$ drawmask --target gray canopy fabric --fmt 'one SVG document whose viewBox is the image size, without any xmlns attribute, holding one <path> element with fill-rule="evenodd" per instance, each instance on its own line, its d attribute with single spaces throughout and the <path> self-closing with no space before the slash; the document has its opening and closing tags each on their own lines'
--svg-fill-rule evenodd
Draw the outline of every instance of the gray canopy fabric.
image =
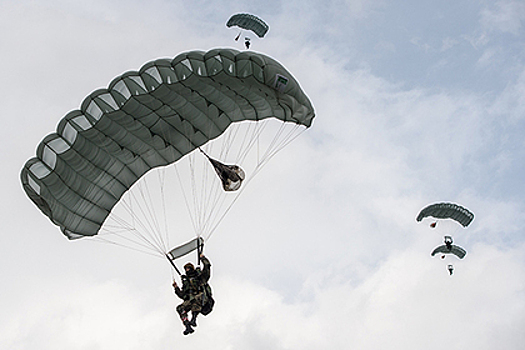
<svg viewBox="0 0 525 350">
<path fill-rule="evenodd" d="M 454 220 L 460 224 L 464 227 L 467 227 L 471 223 L 474 218 L 474 214 L 467 209 L 459 205 L 452 203 L 436 203 L 428 206 L 422 209 L 415 220 L 419 222 L 424 218 L 429 216 L 440 219 L 450 219 Z"/>
<path fill-rule="evenodd" d="M 113 208 L 125 192 L 141 177 L 151 169 L 170 164 L 219 136 L 233 123 L 244 121 L 257 121 L 270 118 L 309 127 L 314 117 L 312 104 L 292 75 L 278 61 L 259 53 L 238 51 L 231 49 L 215 49 L 207 52 L 195 51 L 183 53 L 172 59 L 160 59 L 147 63 L 137 72 L 127 72 L 114 79 L 107 88 L 95 91 L 85 98 L 80 109 L 69 112 L 60 122 L 55 133 L 50 134 L 38 145 L 36 157 L 27 161 L 20 174 L 23 187 L 29 197 L 46 216 L 70 239 L 96 235 Z"/>
</svg>

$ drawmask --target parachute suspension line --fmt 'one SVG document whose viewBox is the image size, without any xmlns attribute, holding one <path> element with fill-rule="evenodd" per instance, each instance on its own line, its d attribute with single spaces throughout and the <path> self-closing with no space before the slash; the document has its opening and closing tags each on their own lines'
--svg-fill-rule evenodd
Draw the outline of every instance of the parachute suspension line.
<svg viewBox="0 0 525 350">
<path fill-rule="evenodd" d="M 269 158 L 274 154 L 281 150 L 284 146 L 279 145 L 283 143 L 288 139 L 295 129 L 296 128 L 292 128 L 291 132 L 283 138 L 282 136 L 284 133 L 286 126 L 285 124 L 281 124 L 281 125 L 278 131 L 271 142 L 269 146 L 263 155 L 260 161 L 260 163 L 266 162 L 264 161 Z"/>
<path fill-rule="evenodd" d="M 110 243 L 121 246 L 131 249 L 139 251 L 145 252 L 145 249 L 151 253 L 152 252 L 159 253 L 157 249 L 150 247 L 144 242 L 140 242 L 135 239 L 140 238 L 139 239 L 143 237 L 139 234 L 138 234 L 136 230 L 132 229 L 132 230 L 126 232 L 126 235 L 117 234 L 120 239 L 127 242 L 132 244 L 134 246 L 141 247 L 144 249 L 133 248 L 130 246 L 107 239 L 106 236 L 97 236 L 96 239 L 100 240 L 104 240 Z M 130 237 L 130 233 L 133 235 L 134 239 Z"/>
<path fill-rule="evenodd" d="M 148 228 L 146 227 L 147 223 L 144 223 L 142 219 L 137 215 L 135 214 L 133 209 L 130 204 L 123 202 L 123 206 L 126 210 L 134 219 L 134 225 L 130 227 L 125 220 L 119 219 L 118 215 L 112 215 L 114 220 L 118 222 L 121 221 L 120 224 L 124 226 L 129 226 L 125 234 L 117 234 L 118 237 L 122 239 L 136 244 L 150 249 L 158 253 L 162 253 L 162 249 L 156 244 L 149 239 L 146 234 L 149 232 Z M 136 241 L 132 240 L 127 236 L 130 234 L 134 235 L 138 240 Z M 144 213 L 142 206 L 139 205 L 138 208 Z M 134 196 L 133 190 L 130 195 Z"/>
<path fill-rule="evenodd" d="M 157 248 L 150 245 L 138 231 L 134 228 L 125 228 L 119 227 L 119 230 L 112 230 L 105 228 L 103 233 L 96 236 L 92 238 L 93 240 L 98 239 L 107 241 L 117 245 L 121 245 L 124 246 L 124 244 L 120 244 L 114 241 L 110 241 L 107 237 L 113 236 L 118 237 L 122 240 L 127 242 L 133 244 L 133 246 L 139 246 L 150 251 L 158 252 Z"/>
<path fill-rule="evenodd" d="M 247 129 L 243 136 L 243 138 L 235 158 L 235 162 L 243 164 L 251 150 L 255 140 L 256 140 L 261 133 L 256 131 L 263 126 L 264 122 L 249 122 L 247 125 Z M 241 129 L 241 125 L 238 125 L 237 131 Z"/>
<path fill-rule="evenodd" d="M 209 166 L 208 162 L 202 162 L 203 169 L 198 171 L 195 157 L 197 152 L 193 152 L 187 155 L 190 166 L 192 196 L 194 212 L 192 212 L 190 203 L 184 190 L 187 186 L 182 183 L 177 164 L 173 164 L 175 169 L 193 227 L 197 237 L 205 237 L 209 239 L 244 190 L 244 187 L 234 195 L 233 199 L 222 213 L 210 209 L 218 206 L 224 208 L 223 204 L 227 199 L 217 181 L 209 181 L 211 177 L 215 177 L 214 168 Z M 275 154 L 301 134 L 290 137 L 297 130 L 297 126 L 284 137 L 284 141 L 278 141 L 284 134 L 284 123 L 266 151 L 261 159 L 260 136 L 268 126 L 267 120 L 257 122 L 236 123 L 230 126 L 220 146 L 220 159 L 226 158 L 233 149 L 232 145 L 242 139 L 241 146 L 236 150 L 235 163 L 242 165 L 253 147 L 257 145 L 257 165 L 243 187 L 247 186 L 250 181 Z M 123 203 L 131 217 L 133 222 L 131 226 L 123 221 L 121 227 L 136 236 L 136 240 L 132 240 L 127 236 L 112 232 L 109 224 L 106 230 L 132 243 L 152 250 L 163 255 L 166 250 L 162 245 L 168 243 L 168 225 L 166 212 L 167 208 L 164 188 L 166 175 L 164 170 L 158 169 L 163 171 L 157 175 L 161 184 L 162 204 L 164 215 L 165 239 L 157 237 L 153 232 L 162 232 L 161 227 L 149 205 L 145 207 L 140 206 L 136 191 L 130 191 L 129 203 L 124 199 Z M 152 203 L 147 181 L 144 185 L 137 183 L 142 203 Z M 206 152 L 211 152 L 216 143 L 212 142 L 205 145 Z M 142 215 L 147 219 L 139 217 L 132 199 L 136 202 Z M 198 148 L 204 155 L 209 158 L 203 148 Z M 118 215 L 113 215 L 112 219 L 118 222 Z M 197 172 L 200 176 L 201 183 L 197 183 Z M 148 232 L 149 239 L 141 231 Z M 148 217 L 154 219 L 148 221 Z"/>
<path fill-rule="evenodd" d="M 183 196 L 190 219 L 195 232 L 197 232 L 197 228 L 196 219 L 191 210 L 191 207 L 187 196 L 186 193 L 184 184 L 182 182 L 182 177 L 179 171 L 177 164 L 173 164 L 173 167 L 175 170 L 180 187 L 183 194 Z M 192 155 L 188 155 L 187 157 L 191 156 Z"/>
<path fill-rule="evenodd" d="M 216 185 L 212 190 L 214 191 L 210 195 L 209 205 L 208 206 L 212 208 L 222 207 L 227 198 L 223 191 L 221 186 Z M 202 232 L 204 233 L 209 226 L 213 219 L 218 215 L 219 211 L 208 210 L 206 215 L 203 219 Z"/>
<path fill-rule="evenodd" d="M 214 219 L 220 212 L 212 208 L 223 208 L 228 196 L 224 191 L 219 181 L 216 181 L 216 175 L 214 167 L 210 166 L 210 164 L 202 164 L 205 166 L 206 182 L 209 188 L 202 194 L 206 196 L 205 201 L 207 207 L 203 216 L 202 234 L 206 234 L 209 230 L 209 228 Z M 230 149 L 236 134 L 236 128 L 227 130 L 225 136 L 222 140 L 222 146 L 220 147 L 219 157 L 221 160 L 226 159 L 229 155 Z M 211 144 L 209 147 L 211 151 L 215 144 Z M 211 178 L 212 181 L 208 180 Z"/>
<path fill-rule="evenodd" d="M 249 138 L 248 136 L 253 125 L 256 127 L 257 123 L 253 122 L 246 123 L 243 125 L 247 125 L 247 130 L 244 134 L 241 142 L 237 151 L 237 155 L 233 158 L 236 163 L 240 163 L 245 159 L 240 155 L 244 152 L 246 153 L 247 148 L 246 144 L 247 144 Z M 229 152 L 234 141 L 237 139 L 241 129 L 244 126 L 241 124 L 232 125 L 234 131 L 229 134 L 229 141 L 225 140 L 223 147 L 225 150 L 225 155 L 229 155 Z"/>
<path fill-rule="evenodd" d="M 160 253 L 157 247 L 151 244 L 137 229 L 133 227 L 129 227 L 129 225 L 126 221 L 122 221 L 114 230 L 111 230 L 112 226 L 104 228 L 105 233 L 104 231 L 103 235 L 98 235 L 91 238 L 94 240 L 103 241 L 109 243 L 120 246 L 137 251 L 146 252 L 144 249 L 147 249 L 151 255 L 151 251 L 155 252 L 156 254 Z M 122 240 L 132 244 L 133 246 L 137 246 L 143 248 L 141 249 L 133 248 L 129 246 L 107 239 L 108 236 L 114 236 L 118 237 Z M 119 220 L 113 218 L 118 224 Z"/>
<path fill-rule="evenodd" d="M 200 217 L 202 219 L 199 232 L 203 234 L 209 230 L 210 226 L 221 212 L 212 210 L 214 208 L 222 208 L 227 198 L 221 187 L 217 185 L 217 182 L 209 181 L 210 176 L 214 177 L 214 168 L 205 163 L 203 163 L 204 168 L 202 173 L 205 174 L 204 181 L 202 185 L 202 199 L 201 201 L 205 206 Z M 223 160 L 228 157 L 234 141 L 238 139 L 239 130 L 241 129 L 241 124 L 235 123 L 229 127 L 229 128 L 223 136 L 219 154 L 219 159 Z M 243 141 L 239 149 L 239 154 L 245 147 L 248 133 L 245 133 Z M 206 148 L 210 151 L 212 151 L 213 145 L 217 143 L 207 143 Z M 206 152 L 200 148 L 199 149 L 208 160 L 210 160 L 210 158 Z M 258 124 L 249 122 L 248 127 Z M 237 156 L 234 163 L 239 164 L 238 160 L 239 156 Z M 212 187 L 208 189 L 208 185 Z"/>
<path fill-rule="evenodd" d="M 163 215 L 163 220 L 164 234 L 162 240 L 165 245 L 165 251 L 167 251 L 170 245 L 169 234 L 169 226 L 167 218 L 167 213 L 166 209 L 167 209 L 165 188 L 166 174 L 166 168 L 162 168 L 157 171 L 160 187 L 160 193 Z"/>
<path fill-rule="evenodd" d="M 187 187 L 183 182 L 178 166 L 175 167 L 186 205 L 196 236 L 209 239 L 243 192 L 245 188 L 251 180 L 271 158 L 289 143 L 299 136 L 296 132 L 299 125 L 297 123 L 288 133 L 290 122 L 281 123 L 277 133 L 266 150 L 261 149 L 261 137 L 269 127 L 271 118 L 266 119 L 232 123 L 222 135 L 198 148 L 199 152 L 191 152 L 187 156 L 191 186 L 191 199 L 188 198 Z M 249 155 L 255 153 L 255 168 L 243 185 L 235 194 L 226 195 L 216 179 L 215 168 L 209 164 L 211 154 L 216 155 L 212 152 L 214 147 L 218 147 L 219 155 L 217 160 L 221 162 L 231 160 L 230 153 L 234 153 L 233 162 L 242 167 Z M 218 88 L 224 95 L 229 95 L 232 101 L 239 107 L 234 113 L 245 114 L 245 106 L 248 102 L 244 96 L 244 93 L 218 83 Z M 215 127 L 213 120 L 208 119 L 201 130 L 205 135 L 212 135 Z M 202 153 L 203 157 L 206 161 L 199 163 L 198 153 Z M 191 147 L 195 147 L 191 142 L 191 135 L 185 135 Z M 217 211 L 213 208 L 222 208 Z M 225 201 L 229 201 L 225 207 Z M 202 165 L 202 170 L 198 165 Z"/>
<path fill-rule="evenodd" d="M 262 157 L 259 161 L 257 166 L 254 172 L 254 175 L 258 173 L 262 168 L 265 165 L 280 151 L 302 134 L 306 129 L 297 124 L 296 123 L 292 129 L 280 140 L 278 139 L 284 134 L 285 128 L 285 124 L 282 124 L 278 133 L 273 139 L 271 144 L 266 151 Z"/>
<path fill-rule="evenodd" d="M 154 257 L 159 258 L 159 254 L 156 250 L 154 254 L 149 250 L 140 249 L 127 245 L 116 242 L 97 235 L 97 236 L 92 237 L 91 240 L 92 241 L 104 244 L 113 245 L 125 248 L 131 250 L 146 254 Z M 136 242 L 132 240 L 125 236 L 120 237 L 132 243 L 137 244 Z"/>
<path fill-rule="evenodd" d="M 267 159 L 273 158 L 273 156 L 279 152 L 284 148 L 287 146 L 303 133 L 306 129 L 306 128 L 297 124 L 294 124 L 293 126 L 286 135 L 280 142 L 275 142 L 275 146 L 272 151 L 268 153 Z M 284 131 L 284 128 L 282 128 L 282 132 L 281 135 Z"/>
<path fill-rule="evenodd" d="M 219 218 L 211 229 L 207 237 L 208 240 L 223 219 L 233 206 L 244 189 L 255 175 L 281 150 L 306 130 L 306 129 L 297 124 L 295 124 L 286 134 L 285 132 L 290 123 L 283 123 L 274 137 L 270 145 L 261 158 L 260 153 L 260 137 L 267 128 L 270 120 L 265 120 L 257 123 L 250 123 L 247 131 L 244 136 L 243 145 L 239 149 L 240 153 L 236 158 L 236 163 L 242 164 L 254 146 L 255 144 L 257 147 L 257 164 L 251 176 L 246 180 L 244 185 L 236 195 L 234 199 Z M 216 219 L 219 213 L 215 213 L 215 219 Z M 229 149 L 229 146 L 225 144 L 225 148 Z M 296 131 L 301 130 L 301 132 Z M 210 216 L 210 221 L 212 221 Z"/>
<path fill-rule="evenodd" d="M 210 239 L 212 235 L 215 231 L 226 215 L 231 209 L 248 184 L 253 177 L 250 177 L 245 180 L 245 182 L 242 187 L 238 190 L 234 198 L 233 199 L 222 214 L 215 223 L 210 229 L 209 232 L 206 237 L 206 242 Z"/>
<path fill-rule="evenodd" d="M 153 245 L 155 245 L 160 252 L 165 251 L 162 242 L 161 236 L 159 236 L 160 228 L 157 218 L 153 210 L 153 203 L 151 197 L 151 193 L 149 189 L 148 181 L 148 177 L 144 177 L 142 182 L 137 183 L 140 196 L 142 202 L 136 199 L 137 203 L 144 203 L 144 207 L 142 206 L 138 206 L 141 212 L 145 218 L 147 226 L 145 224 L 146 233 L 148 233 L 151 241 Z M 132 190 L 132 195 L 135 196 L 135 194 Z"/>
<path fill-rule="evenodd" d="M 159 241 L 158 235 L 153 233 L 158 231 L 158 224 L 153 223 L 148 219 L 155 218 L 152 212 L 151 196 L 144 195 L 144 186 L 148 187 L 147 186 L 147 177 L 136 183 L 136 189 L 128 191 L 129 201 L 124 198 L 121 202 L 121 207 L 130 215 L 132 222 L 131 224 L 126 220 L 122 218 L 113 211 L 111 218 L 114 221 L 124 230 L 126 234 L 120 234 L 116 231 L 110 231 L 111 225 L 105 225 L 104 230 L 117 236 L 121 239 L 152 250 L 160 254 L 164 251 L 162 245 Z M 130 240 L 129 235 L 135 236 L 136 240 Z M 140 196 L 138 198 L 136 193 L 139 192 Z M 146 182 L 145 185 L 141 182 Z M 149 205 L 147 198 L 149 198 Z"/>
<path fill-rule="evenodd" d="M 193 193 L 194 203 L 196 210 L 197 223 L 196 234 L 198 237 L 200 234 L 202 229 L 203 213 L 205 213 L 205 206 L 204 193 L 206 192 L 205 187 L 207 183 L 204 178 L 201 178 L 201 183 L 197 185 L 197 180 L 198 178 L 196 174 L 202 174 L 201 170 L 202 171 L 206 171 L 207 168 L 201 169 L 203 170 L 197 169 L 197 163 L 196 154 L 192 154 L 192 165 L 191 180 Z"/>
<path fill-rule="evenodd" d="M 243 136 L 243 138 L 236 157 L 235 158 L 235 163 L 243 165 L 243 163 L 266 126 L 266 122 L 249 122 L 247 125 L 247 129 Z M 210 225 L 214 222 L 215 224 L 209 228 L 207 239 L 209 239 L 213 233 L 233 206 L 236 201 L 253 176 L 250 176 L 243 186 L 235 195 L 233 199 L 222 214 L 218 212 L 213 213 L 210 211 L 206 222 L 206 226 Z M 242 126 L 241 124 L 235 124 L 230 127 L 232 129 L 224 139 L 222 156 L 227 156 L 233 142 L 237 137 Z M 212 207 L 218 205 L 222 207 L 226 199 L 219 187 L 216 187 L 218 194 L 213 203 Z"/>
<path fill-rule="evenodd" d="M 147 177 L 145 177 L 143 184 L 139 185 L 140 194 L 142 199 L 145 204 L 145 211 L 147 211 L 147 216 L 151 220 L 147 220 L 150 228 L 150 234 L 154 242 L 162 249 L 161 239 L 159 238 L 160 226 L 154 211 L 152 210 L 153 206 L 153 203 L 151 198 L 151 194 Z"/>
<path fill-rule="evenodd" d="M 223 192 L 222 187 L 218 185 L 214 178 L 216 175 L 215 166 L 209 167 L 212 160 L 208 153 L 213 151 L 213 148 L 216 142 L 210 142 L 205 145 L 206 151 L 199 147 L 199 151 L 203 154 L 206 159 L 202 164 L 203 168 L 199 174 L 201 174 L 200 195 L 199 202 L 201 205 L 198 215 L 199 221 L 198 227 L 196 232 L 198 237 L 205 233 L 210 224 L 210 220 L 212 219 L 214 212 L 213 208 L 217 208 L 219 202 L 223 202 L 227 199 Z M 232 144 L 239 129 L 235 127 L 236 123 L 234 123 L 218 138 L 222 139 L 222 146 L 219 151 L 219 159 L 222 161 L 227 158 Z M 213 121 L 210 119 L 207 126 L 210 135 L 214 126 Z M 192 178 L 192 183 L 196 183 L 195 178 Z"/>
<path fill-rule="evenodd" d="M 257 150 L 256 154 L 257 158 L 256 157 L 257 161 L 258 162 L 259 162 L 260 156 L 260 140 L 261 139 L 257 138 L 257 142 L 256 147 L 257 147 L 256 152 Z"/>
<path fill-rule="evenodd" d="M 244 152 L 238 157 L 242 162 L 246 159 L 249 153 L 255 145 L 259 146 L 260 137 L 263 133 L 267 127 L 269 120 L 265 120 L 253 124 L 255 124 L 250 136 L 248 145 L 244 148 Z M 257 147 L 257 163 L 260 163 L 259 147 Z"/>
<path fill-rule="evenodd" d="M 205 214 L 209 205 L 209 202 L 206 197 L 206 193 L 210 190 L 207 189 L 209 181 L 208 180 L 210 172 L 208 161 L 202 163 L 202 169 L 197 169 L 198 165 L 196 152 L 194 151 L 187 155 L 188 168 L 189 172 L 191 191 L 191 203 L 186 190 L 187 186 L 183 183 L 182 179 L 183 177 L 178 169 L 181 164 L 175 164 L 174 167 L 176 170 L 179 183 L 183 195 L 187 210 L 189 214 L 194 231 L 197 237 L 201 237 L 205 219 Z M 188 142 L 188 147 L 196 147 L 191 143 L 189 135 L 185 135 Z M 201 152 L 207 156 L 202 149 L 203 148 L 197 147 Z M 211 133 L 211 124 L 209 126 L 209 133 Z M 197 181 L 200 179 L 199 184 Z M 197 176 L 198 174 L 202 176 Z"/>
<path fill-rule="evenodd" d="M 200 201 L 203 205 L 200 224 L 198 233 L 200 234 L 204 233 L 209 222 L 213 210 L 211 209 L 217 207 L 219 199 L 224 196 L 222 194 L 222 190 L 219 185 L 218 187 L 216 182 L 209 180 L 213 180 L 215 170 L 209 163 L 211 158 L 200 148 L 199 148 L 202 154 L 206 157 L 207 161 L 202 163 L 203 168 L 201 173 L 203 174 L 201 188 L 201 197 Z M 207 148 L 211 151 L 213 147 L 210 144 Z"/>
<path fill-rule="evenodd" d="M 170 228 L 167 211 L 168 205 L 166 198 L 166 183 L 168 168 L 167 166 L 161 166 L 154 170 L 157 174 L 158 188 L 160 192 L 159 194 L 160 200 L 160 204 L 154 204 L 153 200 L 151 200 L 151 192 L 148 187 L 147 191 L 150 205 L 146 204 L 149 213 L 150 213 L 149 217 L 152 218 L 155 229 L 152 231 L 157 233 L 155 234 L 150 233 L 150 235 L 157 243 L 163 255 L 169 248 L 171 246 L 170 241 Z M 170 137 L 166 129 L 160 128 L 160 135 L 164 141 Z M 159 101 L 165 106 L 169 108 L 163 101 Z M 147 188 L 148 186 L 147 181 L 146 183 Z M 148 203 L 145 200 L 144 203 Z"/>
<path fill-rule="evenodd" d="M 201 178 L 201 182 L 196 191 L 200 189 L 200 193 L 196 193 L 200 196 L 198 197 L 199 211 L 199 224 L 197 232 L 196 231 L 197 236 L 200 236 L 205 228 L 206 222 L 206 213 L 209 212 L 210 204 L 209 195 L 213 190 L 214 186 L 212 181 L 210 181 L 212 174 L 211 168 L 207 160 L 200 162 L 201 170 L 200 168 L 199 174 L 202 174 Z M 196 153 L 195 158 L 200 157 Z M 191 180 L 196 183 L 196 180 Z M 194 160 L 197 162 L 197 159 Z"/>
<path fill-rule="evenodd" d="M 283 123 L 279 128 L 279 130 L 273 139 L 268 148 L 263 154 L 262 158 L 258 158 L 255 168 L 251 175 L 245 181 L 242 187 L 237 192 L 233 199 L 222 214 L 216 221 L 214 225 L 210 229 L 205 239 L 209 240 L 219 225 L 238 199 L 244 190 L 259 171 L 281 150 L 303 133 L 306 129 L 296 123 L 291 130 L 286 133 L 284 132 L 287 127 L 285 124 L 291 124 L 289 123 Z M 267 126 L 266 122 L 261 125 L 257 125 L 257 132 L 254 131 L 250 144 L 251 145 L 245 148 L 252 148 L 254 144 L 258 144 L 259 137 Z M 250 151 L 245 149 L 244 155 L 240 158 L 245 158 Z"/>
<path fill-rule="evenodd" d="M 189 172 L 192 197 L 192 202 L 190 203 L 186 191 L 186 187 L 182 180 L 182 176 L 179 171 L 179 167 L 174 166 L 187 209 L 193 226 L 194 231 L 197 237 L 201 237 L 207 226 L 209 221 L 209 215 L 206 214 L 211 212 L 210 208 L 215 207 L 221 193 L 220 186 L 214 186 L 215 181 L 210 181 L 210 177 L 213 177 L 214 169 L 210 167 L 208 154 L 209 150 L 205 151 L 200 147 L 197 148 L 207 160 L 199 163 L 203 169 L 197 169 L 197 152 L 193 152 L 187 156 L 189 168 Z M 208 143 L 205 147 L 211 150 L 211 147 Z M 197 177 L 197 173 L 201 175 Z"/>
<path fill-rule="evenodd" d="M 116 245 L 148 254 L 153 255 L 151 252 L 156 252 L 155 256 L 165 251 L 162 247 L 162 238 L 160 239 L 150 232 L 160 232 L 160 227 L 157 223 L 153 223 L 158 229 L 153 228 L 152 223 L 147 220 L 148 215 L 146 215 L 143 207 L 135 195 L 134 191 L 132 190 L 126 193 L 120 201 L 121 207 L 129 216 L 128 220 L 124 218 L 114 211 L 113 211 L 97 235 L 91 238 L 95 241 Z M 105 141 L 109 138 L 105 135 L 100 133 L 96 136 L 99 140 L 98 145 L 110 155 L 109 143 Z M 107 239 L 110 236 L 118 237 L 121 240 L 129 243 L 136 247 L 140 247 L 143 249 L 137 249 L 115 241 Z M 139 180 L 135 185 L 139 188 L 143 198 L 145 199 L 144 190 L 140 182 L 147 181 L 147 177 Z M 152 204 L 151 196 L 149 196 L 149 205 L 147 200 L 144 200 L 151 218 L 156 218 L 151 213 Z M 135 211 L 133 201 L 135 201 L 135 207 L 139 208 L 146 219 L 146 223 Z M 116 225 L 111 225 L 112 220 Z"/>
</svg>

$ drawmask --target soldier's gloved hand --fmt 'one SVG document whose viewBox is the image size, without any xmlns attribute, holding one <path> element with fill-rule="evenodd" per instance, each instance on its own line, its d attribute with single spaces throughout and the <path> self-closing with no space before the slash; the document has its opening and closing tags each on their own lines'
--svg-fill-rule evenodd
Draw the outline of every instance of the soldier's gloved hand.
<svg viewBox="0 0 525 350">
<path fill-rule="evenodd" d="M 176 288 L 178 287 L 176 281 L 175 282 L 174 280 L 172 285 L 175 289 Z"/>
</svg>

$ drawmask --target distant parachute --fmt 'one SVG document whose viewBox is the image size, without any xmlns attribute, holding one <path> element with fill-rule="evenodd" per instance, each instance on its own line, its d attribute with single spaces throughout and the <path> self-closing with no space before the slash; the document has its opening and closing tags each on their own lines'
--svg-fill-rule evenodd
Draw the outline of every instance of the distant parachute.
<svg viewBox="0 0 525 350">
<path fill-rule="evenodd" d="M 471 223 L 474 218 L 474 214 L 467 209 L 457 204 L 451 203 L 436 203 L 428 206 L 421 210 L 416 219 L 417 222 L 419 222 L 423 219 L 430 216 L 439 219 L 451 219 L 457 222 L 464 227 L 466 227 Z M 435 224 L 432 224 L 432 227 L 435 227 Z"/>
<path fill-rule="evenodd" d="M 254 15 L 246 13 L 233 14 L 235 15 L 230 17 L 226 24 L 227 27 L 237 26 L 243 29 L 253 31 L 258 37 L 263 38 L 269 29 L 269 26 L 260 18 Z"/>
<path fill-rule="evenodd" d="M 444 244 L 437 247 L 431 252 L 431 257 L 441 253 L 443 260 L 448 254 L 453 255 L 460 259 L 463 259 L 467 253 L 466 250 L 459 246 L 453 244 L 453 240 L 451 234 L 453 232 L 469 226 L 474 218 L 474 214 L 463 206 L 453 203 L 441 202 L 429 205 L 423 208 L 416 217 L 416 221 L 420 222 L 427 217 L 431 217 L 437 219 L 443 219 L 445 220 L 440 222 L 438 232 L 447 234 L 444 237 Z M 437 221 L 434 221 L 430 224 L 430 228 L 434 229 L 439 226 Z M 449 274 L 452 275 L 454 268 L 452 265 L 448 265 Z"/>
<path fill-rule="evenodd" d="M 441 245 L 433 250 L 431 254 L 431 256 L 433 256 L 437 254 L 452 254 L 456 256 L 460 259 L 464 258 L 466 254 L 466 251 L 462 248 L 456 245 L 452 245 L 449 249 L 446 245 Z"/>
<path fill-rule="evenodd" d="M 435 256 L 435 255 L 440 253 L 443 254 L 452 254 L 456 256 L 460 259 L 464 258 L 467 252 L 462 247 L 452 244 L 453 242 L 451 237 L 447 236 L 445 236 L 445 244 L 437 247 L 432 251 L 431 256 Z"/>
<path fill-rule="evenodd" d="M 314 115 L 312 104 L 295 79 L 279 62 L 262 54 L 225 49 L 215 49 L 207 52 L 193 51 L 180 54 L 173 59 L 159 59 L 145 64 L 138 72 L 130 71 L 114 79 L 107 88 L 97 90 L 86 97 L 79 110 L 70 111 L 60 122 L 55 133 L 48 134 L 38 146 L 35 157 L 27 161 L 20 174 L 21 181 L 26 194 L 47 217 L 71 240 L 89 236 L 98 236 L 104 225 L 111 237 L 119 235 L 161 256 L 170 250 L 162 231 L 171 232 L 179 244 L 183 241 L 179 236 L 181 230 L 169 228 L 161 222 L 141 217 L 149 213 L 155 215 L 161 211 L 138 209 L 136 203 L 142 196 L 145 202 L 166 201 L 166 217 L 178 214 L 180 203 L 187 202 L 197 238 L 207 234 L 207 239 L 235 200 L 241 191 L 237 191 L 246 175 L 240 167 L 222 163 L 193 151 L 208 147 L 209 151 L 221 152 L 221 159 L 235 156 L 243 162 L 247 159 L 254 163 L 251 177 L 278 151 L 311 125 Z M 203 174 L 202 180 L 180 185 L 185 192 L 175 198 L 166 195 L 164 189 L 177 181 L 164 181 L 164 172 L 159 173 L 158 197 L 145 187 L 143 177 L 154 168 L 164 171 L 171 164 L 177 165 L 184 160 L 190 162 L 188 176 Z M 131 219 L 123 225 L 118 217 L 119 230 L 106 223 L 118 204 L 130 215 Z M 268 150 L 259 149 L 262 130 L 274 133 Z M 132 187 L 138 191 L 138 195 L 121 201 Z M 211 147 L 220 139 L 225 143 L 218 150 Z M 225 196 L 233 198 L 230 204 L 223 204 Z M 278 126 L 265 128 L 272 119 Z M 203 175 L 216 172 L 223 185 L 212 175 Z M 201 241 L 197 240 L 190 247 L 199 246 Z M 194 161 L 202 158 L 202 166 Z M 167 207 L 174 201 L 178 206 Z M 254 158 L 245 158 L 255 152 Z M 218 213 L 214 208 L 223 208 Z"/>
</svg>

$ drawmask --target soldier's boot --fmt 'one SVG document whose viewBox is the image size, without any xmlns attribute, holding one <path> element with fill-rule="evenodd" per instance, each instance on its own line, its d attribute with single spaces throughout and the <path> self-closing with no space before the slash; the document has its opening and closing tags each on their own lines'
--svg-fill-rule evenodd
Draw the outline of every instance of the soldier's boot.
<svg viewBox="0 0 525 350">
<path fill-rule="evenodd" d="M 186 328 L 185 329 L 183 332 L 184 335 L 186 335 L 190 334 L 194 332 L 193 328 L 191 326 L 190 321 L 186 320 L 185 322 L 184 320 L 184 324 Z"/>
<path fill-rule="evenodd" d="M 193 327 L 197 327 L 196 320 L 199 313 L 197 312 L 192 312 L 192 317 L 190 321 L 190 325 Z"/>
</svg>

